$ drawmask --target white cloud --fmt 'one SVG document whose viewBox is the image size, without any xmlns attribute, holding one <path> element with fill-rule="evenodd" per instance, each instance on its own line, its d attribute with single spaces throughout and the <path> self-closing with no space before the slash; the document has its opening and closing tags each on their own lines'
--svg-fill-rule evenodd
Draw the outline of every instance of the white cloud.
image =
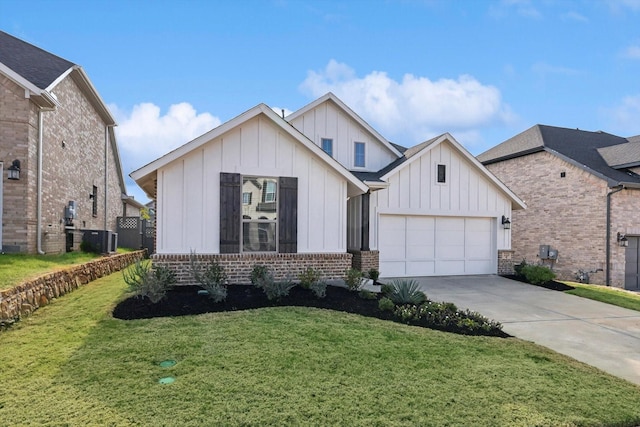
<svg viewBox="0 0 640 427">
<path fill-rule="evenodd" d="M 629 46 L 624 50 L 623 55 L 624 57 L 632 59 L 640 59 L 640 45 L 631 45 L 633 46 Z"/>
<path fill-rule="evenodd" d="M 571 76 L 576 75 L 580 73 L 578 70 L 566 67 L 553 65 L 543 62 L 539 62 L 532 65 L 532 71 L 537 74 L 544 76 L 550 74 L 562 75 L 567 76 Z"/>
<path fill-rule="evenodd" d="M 587 17 L 577 12 L 573 11 L 570 11 L 562 15 L 562 18 L 566 20 L 570 20 L 574 21 L 587 23 L 589 20 Z"/>
<path fill-rule="evenodd" d="M 116 105 L 109 106 L 119 124 L 115 129 L 118 145 L 129 192 L 135 196 L 139 200 L 144 200 L 141 191 L 137 191 L 136 185 L 128 178 L 128 174 L 217 126 L 221 123 L 220 119 L 208 113 L 199 113 L 189 104 L 185 102 L 171 105 L 166 113 L 161 114 L 161 108 L 151 103 L 136 104 L 130 112 L 122 110 Z"/>
<path fill-rule="evenodd" d="M 495 18 L 501 19 L 507 17 L 512 10 L 518 15 L 524 17 L 537 19 L 542 18 L 542 13 L 532 5 L 531 0 L 503 0 L 498 3 L 490 5 L 489 14 Z"/>
<path fill-rule="evenodd" d="M 634 11 L 640 11 L 640 0 L 607 0 L 606 2 L 608 3 L 611 10 L 616 13 L 624 13 L 624 11 L 628 9 Z"/>
<path fill-rule="evenodd" d="M 358 77 L 353 69 L 344 63 L 340 63 L 332 59 L 322 71 L 309 71 L 307 77 L 300 87 L 302 91 L 314 97 L 318 97 L 330 91 L 334 93 L 382 134 L 400 144 L 409 145 L 423 141 L 441 133 L 449 131 L 463 142 L 474 143 L 480 138 L 477 129 L 499 123 L 510 122 L 514 116 L 507 105 L 503 103 L 500 92 L 496 87 L 482 84 L 472 76 L 463 75 L 455 79 L 441 79 L 433 82 L 430 78 L 405 74 L 400 82 L 390 78 L 385 72 L 374 71 L 363 77 Z"/>
<path fill-rule="evenodd" d="M 628 96 L 622 99 L 619 105 L 609 110 L 608 112 L 614 123 L 617 132 L 626 135 L 635 135 L 640 134 L 640 94 L 633 96 Z"/>
</svg>

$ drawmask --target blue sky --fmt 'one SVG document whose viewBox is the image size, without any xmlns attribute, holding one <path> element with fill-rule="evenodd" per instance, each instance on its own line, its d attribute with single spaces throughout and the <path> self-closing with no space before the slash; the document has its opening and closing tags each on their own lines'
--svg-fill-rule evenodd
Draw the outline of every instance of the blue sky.
<svg viewBox="0 0 640 427">
<path fill-rule="evenodd" d="M 389 140 L 408 147 L 448 131 L 475 155 L 538 123 L 587 130 L 601 130 L 623 136 L 640 135 L 640 0 L 553 1 L 549 0 L 443 1 L 432 0 L 306 1 L 280 0 L 244 1 L 85 1 L 0 0 L 0 29 L 82 66 L 118 120 L 117 137 L 126 174 L 263 101 L 273 108 L 293 111 L 331 90 Z M 128 192 L 143 202 L 147 197 L 128 179 Z"/>
</svg>

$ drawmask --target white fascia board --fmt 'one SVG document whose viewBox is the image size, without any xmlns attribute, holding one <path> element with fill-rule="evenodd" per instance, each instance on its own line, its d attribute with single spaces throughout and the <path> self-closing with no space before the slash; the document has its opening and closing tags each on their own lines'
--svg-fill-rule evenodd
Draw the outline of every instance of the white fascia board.
<svg viewBox="0 0 640 427">
<path fill-rule="evenodd" d="M 0 72 L 6 76 L 15 83 L 25 89 L 26 98 L 39 97 L 44 102 L 35 102 L 42 107 L 48 109 L 52 109 L 58 106 L 59 104 L 47 91 L 39 88 L 4 64 L 0 62 Z"/>
<path fill-rule="evenodd" d="M 344 177 L 353 188 L 349 193 L 355 195 L 367 192 L 367 186 L 359 180 L 337 161 L 330 156 L 265 104 L 259 104 L 251 109 L 172 151 L 154 161 L 131 173 L 130 176 L 142 187 L 147 178 L 161 168 L 238 126 L 260 114 L 266 115 L 283 130 L 324 161 Z"/>
<path fill-rule="evenodd" d="M 498 179 L 459 143 L 449 133 L 445 133 L 436 139 L 430 144 L 425 147 L 406 161 L 402 163 L 380 178 L 383 180 L 388 180 L 390 176 L 394 174 L 413 163 L 425 153 L 443 142 L 447 141 L 453 145 L 457 150 L 465 158 L 482 174 L 493 183 L 505 194 L 512 200 L 512 209 L 526 209 L 526 204 L 502 182 Z"/>
<path fill-rule="evenodd" d="M 291 121 L 311 110 L 328 100 L 332 101 L 348 115 L 361 126 L 371 133 L 375 138 L 395 155 L 399 158 L 403 155 L 387 140 L 365 121 L 356 113 L 335 95 L 331 91 L 311 103 L 310 103 L 286 117 L 286 121 Z"/>
<path fill-rule="evenodd" d="M 371 181 L 364 181 L 364 183 L 368 186 L 371 191 L 375 191 L 388 188 L 391 184 L 387 182 Z"/>
<path fill-rule="evenodd" d="M 80 88 L 88 94 L 88 97 L 104 121 L 106 125 L 117 126 L 115 119 L 112 115 L 108 108 L 82 67 L 78 65 L 74 65 L 67 73 L 72 75 L 72 77 L 77 84 L 79 84 Z M 46 89 L 51 91 L 62 79 L 59 77 Z"/>
</svg>

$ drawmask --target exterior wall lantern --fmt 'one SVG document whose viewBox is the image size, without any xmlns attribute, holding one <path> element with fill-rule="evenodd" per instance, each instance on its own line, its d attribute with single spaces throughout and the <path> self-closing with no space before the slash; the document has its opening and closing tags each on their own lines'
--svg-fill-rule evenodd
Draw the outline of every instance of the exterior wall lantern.
<svg viewBox="0 0 640 427">
<path fill-rule="evenodd" d="M 629 243 L 627 238 L 626 235 L 622 234 L 619 232 L 618 231 L 617 237 L 617 241 L 620 247 L 628 247 Z"/>
<path fill-rule="evenodd" d="M 12 163 L 12 164 L 8 169 L 7 176 L 9 180 L 19 180 L 20 178 L 20 161 L 16 159 Z"/>
<path fill-rule="evenodd" d="M 503 215 L 502 218 L 502 224 L 504 229 L 507 230 L 511 228 L 511 222 L 508 218 Z"/>
</svg>

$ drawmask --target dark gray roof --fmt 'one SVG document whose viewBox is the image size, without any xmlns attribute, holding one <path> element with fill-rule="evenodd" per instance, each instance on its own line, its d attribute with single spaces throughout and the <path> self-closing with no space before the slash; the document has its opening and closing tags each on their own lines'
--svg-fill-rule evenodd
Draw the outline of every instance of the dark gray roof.
<svg viewBox="0 0 640 427">
<path fill-rule="evenodd" d="M 594 132 L 543 125 L 537 125 L 511 138 L 477 157 L 479 161 L 486 165 L 513 158 L 519 157 L 539 151 L 546 151 L 552 153 L 609 181 L 610 186 L 621 182 L 630 183 L 640 183 L 640 176 L 627 170 L 614 168 L 610 166 L 600 153 L 599 150 L 607 151 L 611 147 L 630 143 L 627 139 L 600 131 Z"/>
<path fill-rule="evenodd" d="M 14 37 L 4 32 L 0 31 L 0 62 L 2 63 L 40 89 L 45 89 L 61 75 L 75 64 Z"/>
</svg>

